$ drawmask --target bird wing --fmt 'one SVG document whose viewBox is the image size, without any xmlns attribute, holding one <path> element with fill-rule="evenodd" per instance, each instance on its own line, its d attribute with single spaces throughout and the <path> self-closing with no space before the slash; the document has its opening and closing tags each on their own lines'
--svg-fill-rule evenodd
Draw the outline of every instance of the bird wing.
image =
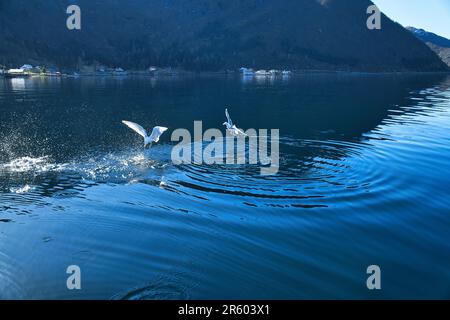
<svg viewBox="0 0 450 320">
<path fill-rule="evenodd" d="M 159 126 L 155 126 L 157 127 L 154 127 L 150 136 L 149 139 L 154 142 L 158 142 L 160 137 L 168 128 Z"/>
<path fill-rule="evenodd" d="M 225 114 L 227 118 L 228 123 L 230 126 L 231 128 L 233 125 L 233 123 L 227 109 L 225 109 Z"/>
<path fill-rule="evenodd" d="M 238 135 L 248 136 L 247 135 L 242 129 L 241 129 L 237 128 L 235 129 Z"/>
<path fill-rule="evenodd" d="M 127 121 L 122 121 L 123 125 L 124 124 L 133 130 L 140 135 L 145 138 L 148 136 L 146 130 L 141 126 L 140 125 L 133 122 Z"/>
<path fill-rule="evenodd" d="M 233 125 L 229 130 L 232 135 L 238 136 L 240 135 L 247 136 L 247 135 L 243 130 L 236 127 L 236 125 Z"/>
</svg>

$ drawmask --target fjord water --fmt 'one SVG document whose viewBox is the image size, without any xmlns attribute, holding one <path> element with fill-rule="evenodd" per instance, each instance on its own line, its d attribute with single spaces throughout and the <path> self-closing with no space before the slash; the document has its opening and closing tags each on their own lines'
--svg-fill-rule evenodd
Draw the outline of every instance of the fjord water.
<svg viewBox="0 0 450 320">
<path fill-rule="evenodd" d="M 154 78 L 0 79 L 0 297 L 40 299 L 197 299 L 233 298 L 270 299 L 337 298 L 450 298 L 450 77 L 443 75 L 394 75 L 306 74 L 284 79 L 241 79 L 236 76 L 211 76 Z M 229 108 L 233 120 L 242 128 L 280 128 L 280 169 L 275 176 L 261 176 L 258 167 L 247 165 L 174 165 L 170 159 L 172 131 L 177 128 L 193 129 L 193 120 L 203 120 L 203 128 L 222 128 L 225 107 Z M 139 122 L 149 128 L 157 124 L 170 127 L 159 144 L 148 150 L 143 150 L 141 138 L 120 123 L 122 119 Z M 378 265 L 381 269 L 381 290 L 369 291 L 366 286 L 368 265 Z M 78 265 L 81 269 L 81 290 L 67 290 L 68 265 Z"/>
</svg>

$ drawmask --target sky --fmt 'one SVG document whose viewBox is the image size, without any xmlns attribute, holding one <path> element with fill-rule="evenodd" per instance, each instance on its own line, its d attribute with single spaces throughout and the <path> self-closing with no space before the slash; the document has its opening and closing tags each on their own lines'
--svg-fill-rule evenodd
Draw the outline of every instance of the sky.
<svg viewBox="0 0 450 320">
<path fill-rule="evenodd" d="M 424 29 L 450 39 L 450 0 L 371 0 L 377 5 L 380 10 L 393 20 L 405 26 L 411 26 Z"/>
</svg>

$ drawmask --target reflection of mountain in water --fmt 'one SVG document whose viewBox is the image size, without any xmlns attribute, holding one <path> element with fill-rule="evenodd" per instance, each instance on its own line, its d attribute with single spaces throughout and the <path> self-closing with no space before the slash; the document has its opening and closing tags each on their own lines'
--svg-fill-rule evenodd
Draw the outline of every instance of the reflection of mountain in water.
<svg viewBox="0 0 450 320">
<path fill-rule="evenodd" d="M 220 127 L 223 120 L 223 108 L 228 105 L 242 128 L 280 128 L 282 135 L 311 139 L 323 134 L 330 138 L 353 140 L 376 127 L 389 113 L 415 101 L 410 99 L 413 93 L 439 84 L 447 78 L 442 75 L 427 76 L 373 75 L 338 75 L 322 74 L 296 77 L 288 82 L 238 84 L 234 78 L 228 80 L 217 78 L 162 79 L 152 82 L 145 79 L 116 80 L 112 79 L 93 79 L 50 81 L 35 79 L 25 80 L 24 89 L 15 90 L 8 79 L 0 82 L 2 120 L 0 130 L 4 151 L 0 156 L 1 161 L 27 156 L 51 156 L 55 161 L 60 162 L 87 153 L 91 150 L 113 151 L 131 145 L 140 148 L 140 142 L 120 124 L 120 120 L 127 118 L 137 119 L 148 127 L 159 123 L 166 124 L 172 128 L 184 128 L 193 129 L 193 120 L 203 120 L 203 129 Z M 171 139 L 168 133 L 163 138 L 163 143 Z"/>
</svg>

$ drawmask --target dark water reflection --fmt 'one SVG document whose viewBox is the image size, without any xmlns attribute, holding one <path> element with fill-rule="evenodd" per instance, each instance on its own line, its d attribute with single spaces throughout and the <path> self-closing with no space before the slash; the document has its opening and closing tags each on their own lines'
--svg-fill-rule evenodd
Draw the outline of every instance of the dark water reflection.
<svg viewBox="0 0 450 320">
<path fill-rule="evenodd" d="M 138 299 L 233 298 L 450 298 L 449 212 L 450 162 L 450 78 L 440 75 L 342 75 L 319 74 L 293 77 L 289 79 L 244 80 L 235 77 L 149 78 L 24 79 L 0 80 L 0 298 L 95 298 Z M 157 124 L 193 130 L 193 120 L 203 120 L 203 128 L 222 128 L 224 106 L 229 107 L 235 121 L 243 128 L 280 128 L 280 170 L 276 176 L 261 176 L 258 166 L 174 165 L 170 160 L 170 132 L 162 138 L 161 144 L 147 151 L 142 150 L 142 142 L 119 122 L 128 118 L 150 127 Z M 373 263 L 382 268 L 382 291 L 373 292 L 366 289 L 366 268 Z M 82 268 L 82 291 L 66 290 L 66 268 L 73 263 Z"/>
</svg>

